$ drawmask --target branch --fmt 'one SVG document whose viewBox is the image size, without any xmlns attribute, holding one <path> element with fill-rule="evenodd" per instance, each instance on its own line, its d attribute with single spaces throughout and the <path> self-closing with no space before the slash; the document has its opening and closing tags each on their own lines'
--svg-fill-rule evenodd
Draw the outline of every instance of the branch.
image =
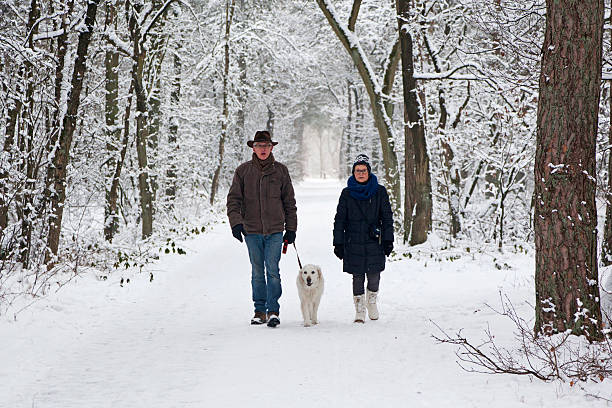
<svg viewBox="0 0 612 408">
<path fill-rule="evenodd" d="M 132 58 L 133 56 L 132 50 L 130 49 L 130 45 L 126 43 L 120 39 L 118 37 L 114 31 L 106 31 L 102 33 L 102 37 L 115 47 L 119 52 L 125 56 Z"/>
<path fill-rule="evenodd" d="M 448 70 L 434 73 L 414 73 L 414 79 L 429 80 L 455 79 L 467 79 L 452 76 L 458 71 L 467 68 L 473 68 L 480 72 L 481 72 L 481 68 L 476 65 L 471 63 L 467 63 L 469 64 L 460 65 Z M 478 80 L 479 79 L 484 80 L 485 78 L 478 77 L 473 75 L 470 79 Z"/>
<path fill-rule="evenodd" d="M 388 57 L 386 66 L 385 66 L 383 83 L 382 94 L 385 95 L 390 95 L 392 91 L 398 64 L 401 58 L 401 44 L 399 35 L 394 44 Z M 389 117 L 393 117 L 393 105 L 387 97 L 384 102 L 385 108 Z"/>
<path fill-rule="evenodd" d="M 479 371 L 471 368 L 467 368 L 458 363 L 462 369 L 468 372 L 478 372 L 490 374 L 504 374 L 527 375 L 532 375 L 541 380 L 549 382 L 552 378 L 543 375 L 539 372 L 522 367 L 508 366 L 505 361 L 497 361 L 481 350 L 479 346 L 475 346 L 469 342 L 466 338 L 462 337 L 460 332 L 453 338 L 451 337 L 433 321 L 431 322 L 443 333 L 445 338 L 441 338 L 431 335 L 438 343 L 444 343 L 449 344 L 458 345 L 465 351 L 460 353 L 459 350 L 455 353 L 459 360 L 470 364 L 477 367 L 481 367 L 485 371 Z M 483 344 L 495 347 L 490 335 L 488 340 Z"/>
<path fill-rule="evenodd" d="M 367 89 L 369 86 L 374 93 L 380 94 L 380 85 L 376 79 L 374 71 L 370 65 L 366 55 L 360 45 L 359 40 L 355 37 L 353 32 L 349 31 L 347 26 L 342 25 L 337 18 L 335 10 L 329 0 L 317 0 L 317 2 L 333 30 L 351 57 L 358 70 Z"/>
<path fill-rule="evenodd" d="M 480 80 L 485 82 L 490 87 L 499 92 L 500 88 L 494 80 L 486 76 L 481 68 L 477 65 L 472 63 L 468 63 L 440 73 L 415 73 L 413 78 L 423 80 L 441 80 L 445 79 L 462 80 Z M 454 75 L 459 69 L 472 68 L 483 76 L 467 75 Z M 500 92 L 499 95 L 512 111 L 513 112 L 517 111 L 510 101 Z"/>
<path fill-rule="evenodd" d="M 166 12 L 169 7 L 175 0 L 167 0 L 165 4 L 161 7 L 155 15 L 147 25 L 143 31 L 142 39 L 144 41 L 152 28 L 159 18 Z"/>
<path fill-rule="evenodd" d="M 432 322 L 443 334 L 443 338 L 432 336 L 438 342 L 461 346 L 455 352 L 460 367 L 466 371 L 493 374 L 531 375 L 543 381 L 559 380 L 564 381 L 570 380 L 570 386 L 579 381 L 591 381 L 600 382 L 612 376 L 612 343 L 607 339 L 599 343 L 585 344 L 581 341 L 572 341 L 570 333 L 552 336 L 536 335 L 526 320 L 520 317 L 507 296 L 502 301 L 502 310 L 498 311 L 487 305 L 493 312 L 510 320 L 514 326 L 513 332 L 516 345 L 513 349 L 500 348 L 495 342 L 495 337 L 489 329 L 485 330 L 487 338 L 480 345 L 475 345 L 462 336 L 460 331 L 452 338 L 434 322 Z M 468 363 L 467 367 L 462 366 L 461 362 Z"/>
<path fill-rule="evenodd" d="M 393 85 L 395 79 L 395 75 L 397 71 L 397 67 L 401 57 L 400 48 L 401 44 L 399 36 L 398 37 L 392 48 L 386 63 L 384 74 L 383 86 L 382 90 L 383 94 L 390 95 Z"/>
<path fill-rule="evenodd" d="M 470 83 L 471 82 L 467 81 L 467 94 L 466 98 L 463 103 L 458 110 L 457 114 L 454 120 L 452 126 L 454 130 L 458 125 L 459 124 L 461 115 L 463 111 L 466 107 L 469 101 L 470 97 Z"/>
<path fill-rule="evenodd" d="M 352 7 L 351 14 L 349 18 L 348 27 L 349 30 L 354 32 L 356 21 L 359 13 L 362 0 L 354 0 L 353 6 Z"/>
</svg>

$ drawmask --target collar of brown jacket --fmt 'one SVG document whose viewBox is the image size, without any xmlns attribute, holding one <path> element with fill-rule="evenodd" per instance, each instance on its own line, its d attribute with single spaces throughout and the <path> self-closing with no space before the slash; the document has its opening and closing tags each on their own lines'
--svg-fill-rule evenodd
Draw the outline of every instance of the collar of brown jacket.
<svg viewBox="0 0 612 408">
<path fill-rule="evenodd" d="M 256 153 L 253 153 L 252 160 L 255 165 L 261 170 L 263 174 L 269 174 L 273 168 L 273 164 L 275 161 L 273 154 L 271 152 L 270 154 L 265 160 L 261 160 L 257 157 Z"/>
</svg>

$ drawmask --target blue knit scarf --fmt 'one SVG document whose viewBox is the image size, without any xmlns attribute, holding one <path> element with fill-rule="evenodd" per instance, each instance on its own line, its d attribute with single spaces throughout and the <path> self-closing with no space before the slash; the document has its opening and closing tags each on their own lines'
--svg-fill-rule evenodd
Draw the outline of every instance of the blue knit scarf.
<svg viewBox="0 0 612 408">
<path fill-rule="evenodd" d="M 367 183 L 361 184 L 355 179 L 354 175 L 350 176 L 347 182 L 347 186 L 349 190 L 351 196 L 357 200 L 363 201 L 367 200 L 373 196 L 377 192 L 378 188 L 378 184 L 377 177 L 371 173 Z"/>
</svg>

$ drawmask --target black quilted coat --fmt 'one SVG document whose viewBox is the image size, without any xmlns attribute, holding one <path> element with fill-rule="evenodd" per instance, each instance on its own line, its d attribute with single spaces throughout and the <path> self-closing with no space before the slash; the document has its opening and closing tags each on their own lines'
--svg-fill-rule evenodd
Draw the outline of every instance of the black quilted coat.
<svg viewBox="0 0 612 408">
<path fill-rule="evenodd" d="M 348 188 L 344 188 L 340 196 L 334 221 L 333 240 L 333 245 L 344 244 L 343 271 L 353 274 L 363 274 L 383 271 L 385 267 L 385 258 L 383 247 L 379 241 L 371 238 L 368 229 L 368 224 L 377 224 L 381 230 L 381 242 L 388 241 L 393 241 L 393 216 L 388 194 L 384 186 L 379 185 L 376 193 L 367 200 L 357 200 L 351 196 Z"/>
</svg>

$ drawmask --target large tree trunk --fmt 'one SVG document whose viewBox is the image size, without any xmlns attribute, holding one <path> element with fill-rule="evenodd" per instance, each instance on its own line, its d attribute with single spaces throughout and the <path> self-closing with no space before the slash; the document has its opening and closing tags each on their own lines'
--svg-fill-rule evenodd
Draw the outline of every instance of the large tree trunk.
<svg viewBox="0 0 612 408">
<path fill-rule="evenodd" d="M 106 189 L 106 196 L 104 234 L 107 241 L 111 241 L 118 228 L 118 216 L 116 212 L 116 196 L 111 198 L 111 192 L 118 161 L 116 156 L 121 136 L 121 129 L 119 125 L 119 102 L 118 98 L 119 90 L 119 74 L 118 70 L 119 62 L 119 53 L 111 44 L 105 54 L 105 73 L 106 77 L 105 84 L 105 115 L 106 127 L 105 131 L 107 155 L 105 185 Z M 105 26 L 116 29 L 117 10 L 116 3 L 110 1 L 106 3 L 106 17 Z"/>
<path fill-rule="evenodd" d="M 225 142 L 227 135 L 228 124 L 229 120 L 228 93 L 229 92 L 228 85 L 230 62 L 229 56 L 230 50 L 230 32 L 235 6 L 235 0 L 227 0 L 226 5 L 225 44 L 225 61 L 223 81 L 223 113 L 221 131 L 221 135 L 219 141 L 219 162 L 214 174 L 213 177 L 211 189 L 210 203 L 213 204 L 219 185 L 219 181 L 223 165 L 225 146 Z"/>
<path fill-rule="evenodd" d="M 54 263 L 53 257 L 57 256 L 61 231 L 61 225 L 65 200 L 67 168 L 70 158 L 70 151 L 73 135 L 76 128 L 76 122 L 83 82 L 85 77 L 87 52 L 93 30 L 98 5 L 100 0 L 88 0 L 84 28 L 79 33 L 76 56 L 66 111 L 64 116 L 56 150 L 52 160 L 52 167 L 54 191 L 51 197 L 51 211 L 50 226 L 47 243 L 48 249 L 45 259 L 48 268 L 52 267 Z"/>
<path fill-rule="evenodd" d="M 602 63 L 602 44 L 604 0 L 547 0 L 546 28 L 542 54 L 537 122 L 537 139 L 535 169 L 535 235 L 536 257 L 535 284 L 536 288 L 535 333 L 552 334 L 569 330 L 576 335 L 586 335 L 589 340 L 602 339 L 602 323 L 599 296 L 597 254 L 597 233 L 595 156 Z"/>
<path fill-rule="evenodd" d="M 368 94 L 375 123 L 380 139 L 382 150 L 382 155 L 385 166 L 385 183 L 388 187 L 391 203 L 394 213 L 394 220 L 397 224 L 402 219 L 401 204 L 401 189 L 398 162 L 394 147 L 393 129 L 391 119 L 387 113 L 385 104 L 387 95 L 382 94 L 382 86 L 373 71 L 353 31 L 361 1 L 355 0 L 348 27 L 336 20 L 336 11 L 331 7 L 331 3 L 325 0 L 316 0 L 333 30 L 351 57 L 356 66 Z"/>
<path fill-rule="evenodd" d="M 400 34 L 404 104 L 405 132 L 405 190 L 404 223 L 404 242 L 410 238 L 410 244 L 414 245 L 426 242 L 428 232 L 431 228 L 432 208 L 431 182 L 423 118 L 417 97 L 416 82 L 414 75 L 413 42 L 407 26 L 411 4 L 406 0 L 397 0 L 396 4 Z"/>
</svg>

